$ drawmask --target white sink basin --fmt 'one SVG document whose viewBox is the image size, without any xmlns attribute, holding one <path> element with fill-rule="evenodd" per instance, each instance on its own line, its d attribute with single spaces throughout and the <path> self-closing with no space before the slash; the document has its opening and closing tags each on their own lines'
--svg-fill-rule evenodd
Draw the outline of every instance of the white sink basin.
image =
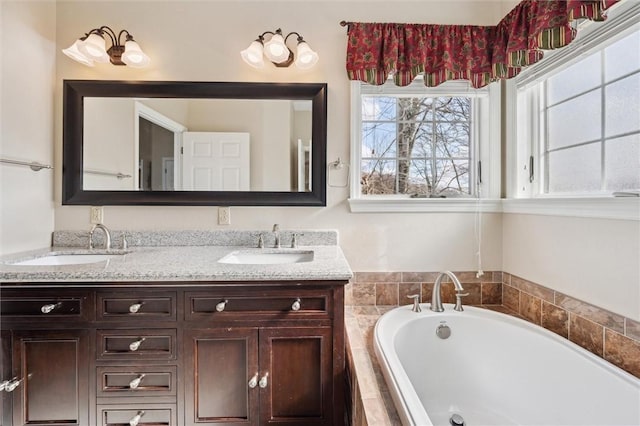
<svg viewBox="0 0 640 426">
<path fill-rule="evenodd" d="M 91 254 L 87 253 L 77 254 L 57 254 L 53 253 L 48 255 L 14 263 L 12 265 L 31 266 L 56 265 L 69 265 L 88 264 L 101 262 L 109 259 L 120 258 L 122 257 L 124 253 L 120 254 L 109 254 L 101 253 Z"/>
<path fill-rule="evenodd" d="M 233 252 L 220 259 L 218 263 L 255 265 L 262 264 L 288 264 L 308 262 L 313 261 L 314 257 L 313 251 L 307 250 L 303 250 L 293 251 L 289 250 L 285 251 L 269 251 L 258 250 L 254 251 L 241 251 Z"/>
</svg>

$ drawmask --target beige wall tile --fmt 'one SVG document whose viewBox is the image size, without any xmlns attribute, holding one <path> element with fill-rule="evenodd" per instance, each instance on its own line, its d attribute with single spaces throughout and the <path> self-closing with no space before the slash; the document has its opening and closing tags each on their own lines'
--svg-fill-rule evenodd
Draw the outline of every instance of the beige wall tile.
<svg viewBox="0 0 640 426">
<path fill-rule="evenodd" d="M 354 306 L 365 305 L 375 305 L 376 298 L 375 285 L 374 283 L 357 283 L 353 285 L 352 294 L 352 300 Z"/>
<path fill-rule="evenodd" d="M 603 327 L 589 320 L 572 313 L 569 313 L 569 339 L 573 342 L 583 347 L 593 353 L 603 358 L 603 331 Z"/>
<path fill-rule="evenodd" d="M 628 318 L 625 319 L 626 322 L 625 329 L 625 335 L 635 340 L 640 341 L 640 322 L 635 321 Z"/>
<path fill-rule="evenodd" d="M 556 302 L 555 304 L 581 316 L 624 335 L 624 317 L 587 303 L 581 301 L 560 293 L 556 292 Z"/>
<path fill-rule="evenodd" d="M 554 302 L 554 294 L 553 290 L 513 275 L 511 277 L 511 285 L 516 288 L 522 291 L 534 296 L 552 303 Z"/>
<path fill-rule="evenodd" d="M 399 282 L 401 279 L 401 272 L 355 272 L 355 280 L 357 283 L 368 282 Z"/>
<path fill-rule="evenodd" d="M 545 301 L 542 301 L 542 309 L 541 326 L 565 338 L 568 338 L 569 326 L 569 315 L 567 311 Z"/>
<path fill-rule="evenodd" d="M 437 272 L 402 272 L 401 282 L 406 283 L 415 283 L 430 282 L 434 282 L 438 274 Z"/>
<path fill-rule="evenodd" d="M 503 305 L 517 313 L 520 311 L 519 305 L 519 301 L 520 297 L 519 298 L 520 291 L 508 285 L 503 284 Z"/>
<path fill-rule="evenodd" d="M 502 283 L 498 281 L 499 282 L 483 282 L 481 285 L 481 304 L 502 304 Z"/>
<path fill-rule="evenodd" d="M 376 305 L 389 305 L 398 306 L 398 283 L 385 284 L 387 283 L 376 283 L 375 287 L 376 293 Z"/>
<path fill-rule="evenodd" d="M 533 296 L 521 291 L 520 294 L 520 313 L 524 318 L 533 323 L 537 325 L 541 325 L 542 299 Z"/>
<path fill-rule="evenodd" d="M 614 364 L 635 376 L 640 378 L 640 343 L 613 331 L 605 329 L 605 345 L 604 358 L 608 361 Z"/>
</svg>

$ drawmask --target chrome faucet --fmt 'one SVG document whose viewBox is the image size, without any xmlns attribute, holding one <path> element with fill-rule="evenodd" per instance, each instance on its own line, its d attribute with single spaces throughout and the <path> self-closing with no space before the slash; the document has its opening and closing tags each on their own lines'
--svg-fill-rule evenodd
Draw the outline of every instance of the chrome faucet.
<svg viewBox="0 0 640 426">
<path fill-rule="evenodd" d="M 274 248 L 279 248 L 281 247 L 280 238 L 279 225 L 274 223 L 272 232 L 273 232 L 275 239 Z"/>
<path fill-rule="evenodd" d="M 104 232 L 105 236 L 105 249 L 107 250 L 111 249 L 111 237 L 110 232 L 106 226 L 100 223 L 94 225 L 90 231 L 89 236 L 89 250 L 93 249 L 93 235 L 96 229 L 100 229 Z"/>
<path fill-rule="evenodd" d="M 452 272 L 448 271 L 444 271 L 439 274 L 435 281 L 433 289 L 432 298 L 430 309 L 435 312 L 443 312 L 444 310 L 442 303 L 441 296 L 441 282 L 444 277 L 447 276 L 451 279 L 455 287 L 456 293 L 456 302 L 454 310 L 459 311 L 463 311 L 461 300 L 462 297 L 468 295 L 468 293 L 461 293 L 465 290 L 456 276 Z"/>
</svg>

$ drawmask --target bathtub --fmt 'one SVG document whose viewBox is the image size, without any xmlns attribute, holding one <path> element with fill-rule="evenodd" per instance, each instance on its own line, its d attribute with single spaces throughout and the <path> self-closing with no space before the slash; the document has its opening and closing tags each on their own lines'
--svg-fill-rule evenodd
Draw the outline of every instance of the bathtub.
<svg viewBox="0 0 640 426">
<path fill-rule="evenodd" d="M 554 333 L 514 317 L 480 308 L 465 307 L 463 312 L 453 311 L 453 305 L 445 305 L 445 311 L 440 313 L 431 312 L 424 303 L 420 313 L 411 312 L 411 306 L 399 307 L 383 315 L 376 324 L 374 336 L 375 351 L 399 415 L 404 425 L 449 425 L 453 415 L 460 415 L 466 426 L 497 425 L 640 425 L 640 380 Z M 444 340 L 436 335 L 436 328 L 441 325 L 449 327 L 450 336 Z"/>
</svg>

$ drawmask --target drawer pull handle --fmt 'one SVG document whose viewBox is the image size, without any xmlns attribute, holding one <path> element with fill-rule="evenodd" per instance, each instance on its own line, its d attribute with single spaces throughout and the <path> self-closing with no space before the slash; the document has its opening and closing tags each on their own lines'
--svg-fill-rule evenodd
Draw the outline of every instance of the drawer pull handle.
<svg viewBox="0 0 640 426">
<path fill-rule="evenodd" d="M 142 343 L 146 340 L 145 339 L 144 337 L 141 338 L 131 343 L 130 342 L 129 348 L 131 352 L 137 351 Z"/>
<path fill-rule="evenodd" d="M 248 383 L 249 388 L 251 388 L 252 389 L 256 387 L 258 383 L 258 379 L 259 375 L 260 374 L 256 373 L 255 374 L 250 380 Z"/>
<path fill-rule="evenodd" d="M 145 413 L 143 410 L 141 410 L 133 417 L 129 420 L 129 425 L 132 426 L 137 426 L 139 423 L 142 417 Z"/>
<path fill-rule="evenodd" d="M 24 378 L 18 379 L 15 376 L 14 378 L 10 380 L 6 380 L 0 383 L 0 391 L 4 391 L 8 393 L 10 393 L 14 391 L 24 380 Z M 28 374 L 26 378 L 31 378 L 32 374 Z"/>
<path fill-rule="evenodd" d="M 62 305 L 62 302 L 57 302 L 59 303 L 51 304 L 47 304 L 42 306 L 41 308 L 41 312 L 45 314 L 48 314 L 54 310 Z"/>
<path fill-rule="evenodd" d="M 216 310 L 217 312 L 221 312 L 224 311 L 225 308 L 227 303 L 228 303 L 228 300 L 224 300 L 220 302 L 216 305 Z"/>
<path fill-rule="evenodd" d="M 140 374 L 138 377 L 130 381 L 129 385 L 130 389 L 137 389 L 145 376 L 145 374 Z"/>
<path fill-rule="evenodd" d="M 301 307 L 301 299 L 299 298 L 297 298 L 293 303 L 291 307 L 291 310 L 294 311 L 299 311 Z"/>
<path fill-rule="evenodd" d="M 268 378 L 269 374 L 268 372 L 264 374 L 264 376 L 260 379 L 259 383 L 259 387 L 262 388 L 266 388 L 268 384 Z"/>
<path fill-rule="evenodd" d="M 130 305 L 129 310 L 129 312 L 134 314 L 139 312 L 143 304 L 143 302 L 139 302 L 141 303 L 137 303 Z"/>
</svg>

